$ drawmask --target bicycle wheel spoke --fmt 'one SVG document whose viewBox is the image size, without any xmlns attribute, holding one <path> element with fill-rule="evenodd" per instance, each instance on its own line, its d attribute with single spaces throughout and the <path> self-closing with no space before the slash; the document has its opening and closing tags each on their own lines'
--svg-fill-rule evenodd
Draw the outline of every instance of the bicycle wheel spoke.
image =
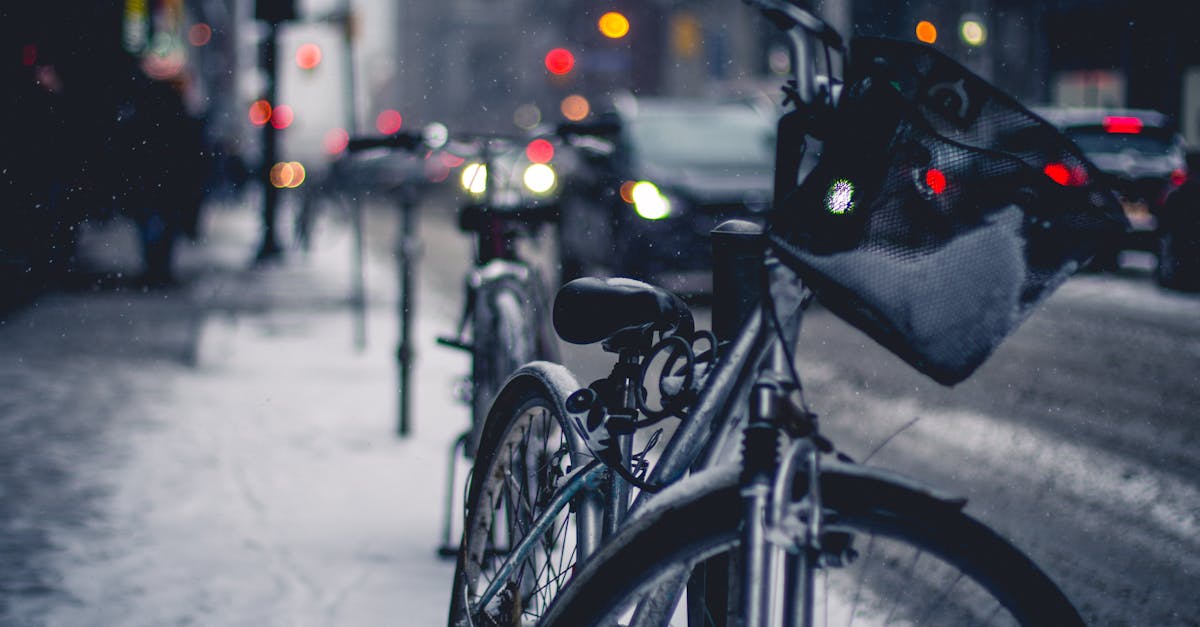
<svg viewBox="0 0 1200 627">
<path fill-rule="evenodd" d="M 847 623 L 847 627 L 852 627 L 861 597 L 862 589 L 867 579 L 867 574 L 873 554 L 876 538 L 875 534 L 871 534 L 868 543 L 865 557 L 863 559 L 864 565 L 858 578 L 850 611 L 850 616 Z"/>
<path fill-rule="evenodd" d="M 950 592 L 958 583 L 963 577 L 963 573 L 960 571 L 955 579 L 934 600 L 929 608 L 924 611 L 917 623 L 923 624 L 942 607 L 942 605 L 948 597 Z"/>
<path fill-rule="evenodd" d="M 910 565 L 903 579 L 907 581 L 911 581 L 916 569 L 917 564 L 920 559 L 923 552 L 918 549 L 914 554 L 913 560 Z M 895 600 L 884 621 L 884 624 L 890 624 L 896 611 L 900 608 L 901 595 L 897 594 Z"/>
</svg>

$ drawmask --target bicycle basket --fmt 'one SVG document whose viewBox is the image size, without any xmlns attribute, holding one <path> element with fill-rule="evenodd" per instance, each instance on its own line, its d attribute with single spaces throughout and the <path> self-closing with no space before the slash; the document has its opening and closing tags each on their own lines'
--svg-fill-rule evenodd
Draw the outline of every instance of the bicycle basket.
<svg viewBox="0 0 1200 627">
<path fill-rule="evenodd" d="M 1093 254 L 1101 243 L 1128 227 L 1113 193 L 1097 185 L 1098 172 L 1067 138 L 1011 98 L 928 46 L 877 39 L 855 40 L 841 98 L 826 131 L 820 164 L 802 183 L 778 200 L 769 222 L 769 242 L 783 261 L 798 271 L 829 309 L 935 380 L 948 386 L 966 379 L 1041 301 Z"/>
</svg>

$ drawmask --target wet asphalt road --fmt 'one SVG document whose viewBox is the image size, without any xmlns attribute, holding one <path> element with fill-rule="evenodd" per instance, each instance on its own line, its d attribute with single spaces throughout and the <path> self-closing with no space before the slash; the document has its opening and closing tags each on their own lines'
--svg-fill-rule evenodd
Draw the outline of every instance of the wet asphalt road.
<svg viewBox="0 0 1200 627">
<path fill-rule="evenodd" d="M 869 463 L 910 474 L 932 485 L 969 498 L 968 510 L 1012 539 L 1058 580 L 1092 625 L 1200 625 L 1200 320 L 1200 297 L 1159 291 L 1140 270 L 1120 274 L 1082 276 L 1066 284 L 967 382 L 951 389 L 932 383 L 819 307 L 809 313 L 799 354 L 811 404 L 822 415 L 823 426 L 842 450 L 859 460 L 900 430 Z M 135 374 L 160 369 L 186 373 L 206 363 L 204 338 L 217 311 L 196 305 L 197 286 L 231 284 L 204 278 L 229 275 L 252 286 L 254 278 L 199 262 L 190 288 L 165 294 L 124 292 L 114 288 L 50 297 L 0 326 L 0 533 L 0 624 L 163 624 L 145 620 L 88 621 L 88 603 L 104 605 L 104 600 L 71 598 L 79 576 L 125 578 L 149 588 L 195 566 L 162 559 L 123 564 L 146 572 L 109 572 L 97 567 L 137 539 L 113 542 L 125 532 L 112 516 L 112 496 L 129 491 L 122 469 L 138 454 L 139 433 L 158 428 L 154 411 L 172 411 L 161 379 Z M 322 604 L 322 620 L 310 619 L 292 598 L 276 619 L 260 623 L 236 608 L 253 607 L 269 616 L 275 597 L 159 595 L 161 603 L 193 604 L 159 614 L 171 624 L 415 624 L 404 620 L 360 621 Z M 444 214 L 424 221 L 421 273 L 429 291 L 419 304 L 437 319 L 452 319 L 469 247 Z M 608 368 L 599 349 L 567 348 L 566 359 L 584 381 Z M 390 250 L 391 213 L 380 210 L 370 214 L 374 256 L 385 260 Z M 405 589 L 404 607 L 430 606 L 425 616 L 439 616 L 445 600 Z M 290 295 L 314 310 L 343 310 L 338 295 Z M 243 313 L 271 309 L 272 303 L 258 296 L 226 305 Z M 390 569 L 409 568 L 375 549 L 359 559 Z M 386 419 L 356 428 L 388 439 Z M 222 532 L 196 524 L 177 531 L 186 536 Z M 223 613 L 208 607 L 232 600 L 245 604 Z M 183 551 L 167 557 L 203 561 L 203 554 Z M 80 561 L 74 575 L 62 561 L 63 552 Z M 122 595 L 146 594 L 135 586 L 116 586 Z M 202 405 L 202 392 L 183 395 Z M 534 256 L 552 256 L 544 245 Z M 138 504 L 154 509 L 154 497 Z M 391 280 L 377 275 L 374 286 Z"/>
<path fill-rule="evenodd" d="M 825 416 L 823 424 L 843 449 L 860 459 L 913 418 L 918 421 L 885 446 L 870 463 L 901 471 L 970 499 L 968 510 L 1006 535 L 1047 570 L 1093 625 L 1196 625 L 1200 619 L 1200 398 L 1200 298 L 1158 291 L 1145 277 L 1134 273 L 1120 276 L 1082 276 L 1069 283 L 1025 323 L 970 380 L 953 389 L 942 388 L 919 375 L 826 312 L 818 311 L 807 320 L 801 352 L 813 405 Z"/>
</svg>

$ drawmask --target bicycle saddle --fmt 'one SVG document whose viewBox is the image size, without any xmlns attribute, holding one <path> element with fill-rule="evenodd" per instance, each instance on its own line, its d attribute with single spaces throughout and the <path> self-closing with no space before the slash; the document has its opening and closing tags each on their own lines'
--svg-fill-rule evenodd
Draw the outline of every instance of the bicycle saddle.
<svg viewBox="0 0 1200 627">
<path fill-rule="evenodd" d="M 682 300 L 667 290 L 634 279 L 585 277 L 568 282 L 557 293 L 553 309 L 553 324 L 558 334 L 564 341 L 581 345 L 591 344 L 611 337 L 624 330 L 647 328 L 655 331 L 676 333 L 689 338 L 694 330 L 692 314 Z"/>
</svg>

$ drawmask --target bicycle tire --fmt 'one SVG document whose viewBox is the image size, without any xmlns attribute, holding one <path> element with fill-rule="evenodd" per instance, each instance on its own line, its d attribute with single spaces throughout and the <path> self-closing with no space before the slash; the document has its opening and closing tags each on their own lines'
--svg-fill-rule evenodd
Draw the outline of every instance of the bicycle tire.
<svg viewBox="0 0 1200 627">
<path fill-rule="evenodd" d="M 836 582 L 834 592 L 847 596 L 854 590 L 849 611 L 833 597 L 816 601 L 814 624 L 856 624 L 859 618 L 868 624 L 883 613 L 887 623 L 931 625 L 1002 624 L 992 612 L 1003 611 L 1013 623 L 1024 625 L 1083 625 L 1079 615 L 1057 586 L 1026 556 L 993 531 L 961 511 L 957 505 L 879 473 L 831 468 L 822 474 L 827 540 L 833 540 L 831 533 L 852 532 L 859 555 L 846 569 L 828 565 L 817 572 L 818 594 L 829 592 L 827 575 L 832 572 L 849 573 L 852 568 L 873 579 L 867 586 L 861 580 L 850 588 Z M 658 599 L 682 604 L 682 582 L 693 567 L 704 559 L 724 553 L 735 559 L 742 511 L 735 468 L 705 489 L 649 507 L 616 535 L 577 572 L 570 585 L 560 593 L 541 625 L 573 626 L 622 624 L 614 617 L 651 590 Z M 915 607 L 893 605 L 885 614 L 875 595 L 884 592 L 922 591 L 943 573 L 927 561 L 918 562 L 924 554 L 961 575 L 942 595 L 972 592 L 982 596 L 942 601 L 931 615 L 915 615 Z M 876 545 L 880 538 L 917 551 L 910 564 Z M 688 610 L 695 616 L 703 615 L 694 601 L 680 620 L 686 625 Z M 882 571 L 868 570 L 872 556 L 881 558 Z M 964 575 L 974 587 L 958 586 Z M 835 621 L 827 619 L 831 608 L 838 614 Z M 705 620 L 699 624 L 724 624 L 720 620 Z M 872 534 L 864 545 L 862 535 Z"/>
<path fill-rule="evenodd" d="M 539 361 L 518 370 L 505 385 L 488 415 L 468 490 L 466 519 L 455 572 L 449 618 L 449 625 L 498 625 L 523 624 L 523 618 L 535 618 L 548 604 L 574 568 L 579 526 L 575 522 L 581 508 L 570 507 L 557 514 L 554 525 L 506 584 L 500 601 L 471 614 L 478 594 L 490 583 L 506 552 L 524 537 L 519 523 L 526 522 L 525 529 L 541 514 L 569 469 L 589 462 L 591 456 L 568 424 L 563 402 L 579 386 L 564 367 Z"/>
<path fill-rule="evenodd" d="M 472 455 L 478 449 L 483 423 L 496 396 L 507 377 L 521 366 L 537 358 L 537 329 L 533 327 L 535 318 L 526 310 L 525 300 L 515 287 L 498 282 L 479 287 L 472 312 L 472 425 L 471 436 L 467 443 L 467 452 Z"/>
</svg>

